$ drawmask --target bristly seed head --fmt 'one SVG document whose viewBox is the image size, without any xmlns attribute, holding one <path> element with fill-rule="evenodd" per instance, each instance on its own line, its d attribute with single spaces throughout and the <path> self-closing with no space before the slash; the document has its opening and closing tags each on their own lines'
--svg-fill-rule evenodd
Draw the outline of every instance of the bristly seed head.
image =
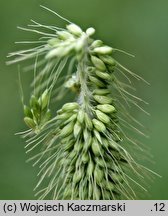
<svg viewBox="0 0 168 216">
<path fill-rule="evenodd" d="M 120 64 L 113 56 L 113 52 L 118 50 L 103 43 L 103 40 L 95 40 L 91 37 L 95 34 L 95 29 L 91 27 L 84 32 L 80 27 L 47 8 L 43 7 L 61 18 L 68 23 L 65 29 L 52 26 L 43 25 L 33 21 L 33 25 L 37 32 L 44 36 L 37 42 L 42 44 L 34 48 L 13 53 L 8 56 L 17 56 L 11 63 L 19 62 L 31 58 L 35 58 L 35 66 L 30 66 L 29 69 L 34 71 L 34 79 L 32 83 L 33 90 L 28 106 L 23 103 L 24 115 L 24 121 L 29 128 L 28 132 L 23 133 L 24 137 L 28 138 L 26 147 L 28 152 L 33 152 L 37 146 L 39 151 L 35 156 L 29 159 L 39 166 L 40 170 L 39 174 L 40 178 L 36 187 L 37 193 L 39 199 L 135 199 L 135 193 L 132 188 L 131 182 L 146 190 L 130 176 L 127 171 L 128 169 L 139 177 L 143 177 L 143 166 L 134 161 L 133 157 L 127 152 L 125 142 L 128 144 L 134 144 L 134 147 L 139 145 L 136 140 L 128 136 L 124 128 L 128 128 L 142 135 L 142 132 L 135 126 L 140 124 L 128 111 L 130 103 L 143 110 L 137 102 L 142 100 L 128 92 L 131 82 L 126 73 L 139 80 L 142 79 L 140 77 Z M 63 101 L 67 99 L 66 94 L 74 95 L 74 101 L 63 104 L 58 110 L 58 100 Z M 124 76 L 129 83 L 124 83 L 123 78 L 120 82 L 119 73 Z M 53 115 L 49 108 L 53 102 L 55 110 Z M 62 71 L 66 68 L 67 76 L 62 75 Z M 42 32 L 48 28 L 51 32 Z M 34 32 L 34 29 L 26 29 L 26 30 Z M 38 30 L 41 26 L 43 30 Z"/>
</svg>

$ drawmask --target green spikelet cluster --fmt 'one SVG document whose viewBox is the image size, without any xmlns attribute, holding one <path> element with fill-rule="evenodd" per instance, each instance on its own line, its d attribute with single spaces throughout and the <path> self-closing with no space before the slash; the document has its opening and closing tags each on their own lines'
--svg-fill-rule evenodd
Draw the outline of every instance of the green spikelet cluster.
<svg viewBox="0 0 168 216">
<path fill-rule="evenodd" d="M 134 184 L 145 190 L 138 182 L 129 175 L 130 172 L 140 179 L 143 178 L 146 168 L 136 162 L 127 150 L 126 145 L 134 144 L 134 147 L 140 148 L 135 140 L 129 137 L 124 130 L 124 127 L 132 129 L 138 133 L 143 134 L 134 124 L 140 125 L 140 123 L 132 116 L 127 112 L 127 104 L 131 104 L 142 109 L 138 104 L 141 99 L 127 91 L 130 87 L 130 79 L 127 74 L 139 80 L 142 78 L 127 69 L 114 59 L 113 53 L 119 50 L 106 45 L 100 40 L 93 39 L 95 28 L 89 28 L 85 31 L 75 24 L 63 18 L 68 23 L 65 29 L 40 24 L 34 21 L 32 27 L 37 28 L 49 29 L 51 33 L 39 31 L 45 35 L 44 40 L 38 40 L 43 44 L 32 49 L 11 54 L 8 56 L 17 56 L 11 63 L 13 63 L 35 57 L 35 65 L 29 66 L 27 70 L 32 70 L 36 71 L 32 84 L 35 94 L 31 96 L 30 103 L 30 107 L 24 106 L 25 122 L 30 129 L 21 135 L 27 139 L 26 152 L 33 152 L 37 149 L 35 154 L 30 159 L 34 165 L 38 165 L 40 169 L 38 174 L 39 181 L 35 188 L 37 191 L 36 196 L 40 199 L 87 199 L 91 200 L 96 199 L 110 200 L 115 199 L 135 199 L 136 195 L 131 185 Z M 57 100 L 64 102 L 63 97 L 71 91 L 74 95 L 74 100 L 64 104 L 61 108 L 57 108 Z M 120 82 L 118 76 L 118 72 L 125 76 L 128 83 Z M 53 106 L 56 111 L 50 116 L 49 106 Z M 67 71 L 66 77 L 61 73 L 65 66 Z M 34 29 L 25 29 L 29 31 L 34 31 Z"/>
<path fill-rule="evenodd" d="M 39 132 L 45 124 L 50 118 L 51 117 L 51 113 L 50 109 L 47 108 L 47 106 L 49 102 L 49 93 L 48 89 L 46 89 L 39 98 L 39 99 L 34 95 L 31 96 L 30 101 L 30 106 L 24 105 L 24 116 L 25 114 L 24 120 L 26 124 L 28 127 L 33 129 L 35 133 L 39 133 Z"/>
</svg>

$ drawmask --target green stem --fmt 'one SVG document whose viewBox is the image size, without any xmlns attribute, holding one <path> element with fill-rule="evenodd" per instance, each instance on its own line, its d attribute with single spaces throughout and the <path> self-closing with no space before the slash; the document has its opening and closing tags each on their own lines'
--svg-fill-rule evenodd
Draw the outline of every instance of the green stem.
<svg viewBox="0 0 168 216">
<path fill-rule="evenodd" d="M 79 103 L 81 106 L 90 117 L 92 115 L 90 106 L 90 102 L 91 94 L 90 90 L 87 85 L 88 79 L 88 47 L 88 42 L 86 37 L 85 44 L 83 51 L 83 56 L 79 62 L 78 65 L 77 73 L 79 77 L 81 87 L 79 97 Z"/>
</svg>

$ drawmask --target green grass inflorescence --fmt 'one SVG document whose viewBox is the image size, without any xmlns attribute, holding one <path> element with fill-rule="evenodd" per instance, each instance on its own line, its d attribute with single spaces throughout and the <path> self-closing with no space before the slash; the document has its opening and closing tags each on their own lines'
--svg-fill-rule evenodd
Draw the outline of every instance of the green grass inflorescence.
<svg viewBox="0 0 168 216">
<path fill-rule="evenodd" d="M 100 40 L 96 40 L 92 37 L 95 32 L 95 28 L 88 28 L 85 32 L 78 26 L 63 18 L 68 23 L 65 30 L 54 26 L 46 26 L 34 21 L 30 28 L 24 30 L 37 33 L 43 36 L 36 42 L 41 44 L 30 49 L 12 53 L 8 56 L 16 56 L 16 58 L 9 63 L 19 62 L 26 59 L 35 58 L 35 66 L 30 66 L 29 69 L 34 69 L 34 79 L 32 85 L 34 89 L 28 106 L 24 105 L 24 120 L 29 129 L 28 131 L 22 133 L 23 138 L 27 138 L 26 152 L 34 152 L 37 148 L 35 155 L 30 158 L 34 165 L 38 165 L 40 169 L 38 174 L 39 180 L 35 188 L 37 191 L 36 196 L 40 199 L 98 199 L 108 200 L 117 199 L 137 199 L 136 194 L 131 186 L 134 184 L 145 190 L 129 173 L 131 172 L 140 179 L 144 176 L 147 169 L 136 162 L 128 151 L 125 143 L 133 144 L 133 149 L 137 148 L 142 149 L 137 142 L 129 137 L 124 130 L 124 126 L 133 130 L 141 134 L 142 132 L 135 127 L 133 123 L 139 125 L 141 124 L 128 113 L 127 104 L 132 104 L 141 109 L 138 104 L 141 99 L 128 92 L 127 89 L 132 88 L 130 79 L 127 74 L 132 76 L 138 80 L 141 80 L 141 78 L 123 66 L 112 57 L 114 52 L 118 50 L 106 45 Z M 64 104 L 57 112 L 56 116 L 52 114 L 49 107 L 52 102 L 56 105 L 55 97 L 64 101 L 63 97 L 71 90 L 76 95 L 74 100 Z M 119 72 L 124 75 L 128 83 L 124 83 L 117 78 Z M 61 73 L 68 64 L 67 76 L 62 76 Z M 40 31 L 39 28 L 47 30 L 47 32 Z M 74 72 L 74 64 L 76 67 L 76 72 Z"/>
</svg>

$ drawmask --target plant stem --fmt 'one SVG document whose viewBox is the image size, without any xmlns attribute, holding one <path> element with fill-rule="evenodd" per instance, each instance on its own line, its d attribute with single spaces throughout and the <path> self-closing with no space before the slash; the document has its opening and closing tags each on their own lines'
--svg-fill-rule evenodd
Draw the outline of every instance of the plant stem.
<svg viewBox="0 0 168 216">
<path fill-rule="evenodd" d="M 85 45 L 83 49 L 83 55 L 81 59 L 79 60 L 77 72 L 80 82 L 81 87 L 79 97 L 79 104 L 81 105 L 82 109 L 84 109 L 86 113 L 90 116 L 92 115 L 90 107 L 90 102 L 91 94 L 90 89 L 89 89 L 87 84 L 88 80 L 88 47 L 87 37 L 86 36 Z"/>
</svg>

